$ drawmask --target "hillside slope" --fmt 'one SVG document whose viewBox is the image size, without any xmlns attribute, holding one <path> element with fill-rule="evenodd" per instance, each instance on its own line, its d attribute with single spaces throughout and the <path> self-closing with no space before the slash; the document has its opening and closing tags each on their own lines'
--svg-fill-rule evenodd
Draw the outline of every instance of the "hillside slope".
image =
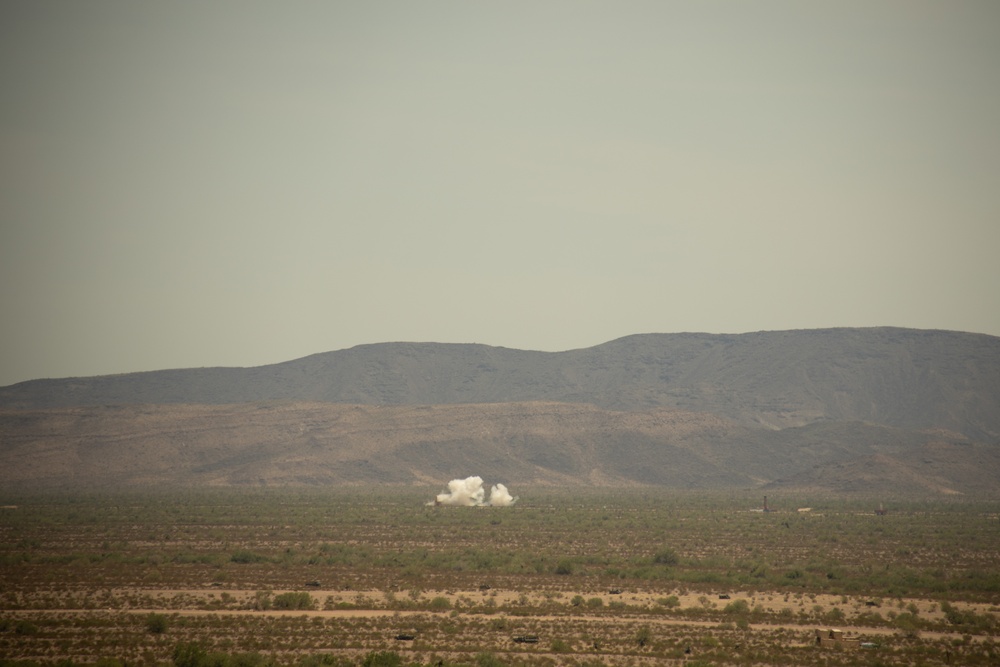
<svg viewBox="0 0 1000 667">
<path fill-rule="evenodd" d="M 608 409 L 632 411 L 667 408 L 714 414 L 744 425 L 780 429 L 827 421 L 858 421 L 909 429 L 943 428 L 983 442 L 1000 443 L 1000 338 L 966 333 L 888 328 L 764 332 L 736 335 L 686 334 L 651 334 L 631 336 L 586 349 L 554 353 L 525 351 L 471 344 L 393 343 L 367 345 L 256 368 L 210 368 L 158 371 L 99 377 L 32 381 L 0 388 L 0 407 L 29 409 L 59 407 L 143 404 L 230 404 L 274 401 L 321 402 L 375 405 L 432 405 L 551 401 L 589 404 Z"/>
<path fill-rule="evenodd" d="M 770 483 L 776 488 L 832 488 L 823 481 L 824 469 L 855 465 L 869 458 L 921 467 L 920 480 L 910 474 L 885 480 L 857 475 L 861 487 L 840 490 L 863 491 L 978 493 L 1000 491 L 1000 463 L 994 449 L 977 446 L 952 433 L 912 432 L 865 424 L 831 422 L 781 431 L 745 426 L 712 415 L 667 409 L 633 412 L 610 411 L 587 405 L 536 402 L 524 403 L 423 406 L 382 406 L 330 404 L 147 405 L 0 411 L 0 487 L 10 490 L 71 489 L 124 487 L 305 484 L 311 485 L 444 484 L 448 479 L 476 475 L 514 487 L 529 485 L 663 486 L 681 489 L 748 488 Z M 843 486 L 843 474 L 829 477 L 834 486 Z"/>
<path fill-rule="evenodd" d="M 0 389 L 0 489 L 256 484 L 438 484 L 471 474 L 510 484 L 658 485 L 676 488 L 764 488 L 855 492 L 955 494 L 1000 492 L 1000 338 L 962 333 L 882 328 L 776 332 L 737 335 L 655 334 L 631 336 L 586 349 L 551 354 L 475 345 L 396 343 L 368 345 L 257 368 L 206 368 L 27 382 Z"/>
</svg>

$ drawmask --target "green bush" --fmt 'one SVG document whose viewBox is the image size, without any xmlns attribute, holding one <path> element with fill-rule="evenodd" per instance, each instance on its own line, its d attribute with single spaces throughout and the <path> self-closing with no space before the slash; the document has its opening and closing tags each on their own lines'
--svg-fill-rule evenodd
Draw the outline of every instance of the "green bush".
<svg viewBox="0 0 1000 667">
<path fill-rule="evenodd" d="M 343 657 L 336 656 L 328 653 L 305 655 L 297 662 L 297 667 L 356 667 L 356 662 Z"/>
<path fill-rule="evenodd" d="M 983 632 L 993 632 L 997 626 L 996 617 L 990 613 L 977 614 L 974 610 L 959 610 L 946 601 L 941 603 L 941 611 L 944 612 L 946 620 L 953 625 L 963 626 L 971 630 L 975 630 Z"/>
<path fill-rule="evenodd" d="M 173 652 L 173 662 L 176 667 L 200 667 L 202 663 L 207 655 L 205 648 L 200 644 L 195 642 L 189 642 L 176 645 Z"/>
<path fill-rule="evenodd" d="M 476 656 L 476 667 L 505 667 L 505 663 L 504 663 L 492 653 L 481 653 Z"/>
<path fill-rule="evenodd" d="M 362 663 L 362 667 L 401 667 L 402 663 L 402 659 L 397 653 L 390 651 L 373 651 L 366 655 Z"/>
<path fill-rule="evenodd" d="M 94 664 L 93 662 L 93 667 L 123 667 L 123 662 L 119 659 L 104 657 L 98 659 Z"/>
<path fill-rule="evenodd" d="M 842 610 L 836 607 L 834 607 L 821 616 L 826 624 L 836 626 L 844 623 L 846 619 L 846 616 Z"/>
<path fill-rule="evenodd" d="M 247 564 L 258 563 L 267 560 L 267 558 L 263 556 L 247 550 L 239 550 L 231 555 L 230 561 L 234 563 Z"/>
<path fill-rule="evenodd" d="M 739 599 L 731 602 L 724 607 L 723 612 L 727 614 L 742 615 L 748 614 L 750 610 L 747 601 L 743 599 Z"/>
<path fill-rule="evenodd" d="M 14 629 L 15 633 L 21 635 L 33 635 L 38 633 L 38 627 L 29 621 L 25 620 L 20 620 L 15 623 Z"/>
<path fill-rule="evenodd" d="M 433 610 L 446 610 L 451 608 L 451 603 L 446 597 L 442 596 L 437 596 L 432 599 L 429 603 L 429 608 Z"/>
<path fill-rule="evenodd" d="M 899 614 L 893 621 L 893 625 L 903 632 L 906 637 L 911 638 L 915 638 L 919 636 L 920 626 L 920 621 L 916 617 L 909 613 Z"/>
<path fill-rule="evenodd" d="M 653 562 L 657 564 L 672 566 L 679 564 L 679 556 L 671 549 L 667 548 L 663 548 L 654 555 Z"/>
<path fill-rule="evenodd" d="M 288 592 L 275 596 L 272 602 L 273 607 L 277 609 L 292 610 L 311 610 L 315 608 L 315 604 L 313 599 L 309 593 L 305 592 Z"/>
<path fill-rule="evenodd" d="M 199 667 L 274 667 L 273 661 L 256 652 L 229 654 L 222 652 L 211 652 L 203 656 L 198 663 Z"/>
<path fill-rule="evenodd" d="M 152 613 L 147 616 L 146 623 L 147 631 L 154 634 L 163 634 L 168 628 L 168 619 L 164 614 Z"/>
</svg>

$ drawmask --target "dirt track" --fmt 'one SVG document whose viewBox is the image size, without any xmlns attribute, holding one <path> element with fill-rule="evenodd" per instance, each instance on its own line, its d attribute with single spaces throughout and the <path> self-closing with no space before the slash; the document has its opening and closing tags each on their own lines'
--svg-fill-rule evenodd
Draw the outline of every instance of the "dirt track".
<svg viewBox="0 0 1000 667">
<path fill-rule="evenodd" d="M 329 619 L 440 618 L 453 618 L 457 616 L 486 617 L 482 610 L 463 611 L 451 608 L 442 611 L 395 609 L 329 609 L 297 610 L 232 608 L 226 609 L 182 608 L 166 605 L 157 606 L 98 609 L 30 609 L 7 612 L 14 616 L 49 614 L 91 615 L 124 614 L 143 616 L 154 613 L 187 617 L 303 617 Z M 654 609 L 657 595 L 646 593 L 602 594 L 583 592 L 587 598 L 599 597 L 605 601 L 623 599 L 629 602 L 630 610 L 623 613 L 592 613 L 565 605 L 567 612 L 563 614 L 530 614 L 518 613 L 512 617 L 502 610 L 488 615 L 501 618 L 510 617 L 520 622 L 557 623 L 570 620 L 601 624 L 633 624 L 639 621 L 646 625 L 700 628 L 716 628 L 721 622 L 668 617 L 661 613 L 642 613 L 641 608 Z M 776 595 L 752 597 L 736 594 L 724 599 L 706 601 L 705 595 L 689 594 L 678 596 L 680 610 L 710 606 L 717 608 L 738 600 L 755 600 L 770 611 L 797 610 L 809 605 L 835 606 L 843 601 L 840 596 L 812 595 L 806 600 L 789 600 Z M 193 589 L 156 589 L 143 592 L 168 601 L 185 596 L 190 600 L 205 600 L 225 593 L 235 600 L 251 600 L 256 592 L 251 590 Z M 523 594 L 516 591 L 475 591 L 429 592 L 434 597 L 445 597 L 453 606 L 462 600 L 490 597 L 499 605 L 515 603 Z M 811 635 L 819 625 L 815 622 L 787 623 L 750 623 L 746 628 L 747 632 L 783 630 Z M 317 590 L 311 592 L 314 597 L 328 597 L 343 603 L 360 596 L 375 600 L 380 599 L 385 593 L 377 590 L 340 592 Z M 883 637 L 896 635 L 900 632 L 896 628 L 848 624 L 843 628 L 849 636 Z M 911 599 L 894 601 L 898 608 L 914 606 L 927 618 L 942 616 L 935 602 Z M 962 633 L 933 632 L 925 631 L 920 634 L 929 639 L 962 639 Z M 986 612 L 989 605 L 968 605 L 977 611 Z M 273 591 L 277 595 L 294 591 Z M 572 594 L 563 594 L 567 600 Z"/>
</svg>

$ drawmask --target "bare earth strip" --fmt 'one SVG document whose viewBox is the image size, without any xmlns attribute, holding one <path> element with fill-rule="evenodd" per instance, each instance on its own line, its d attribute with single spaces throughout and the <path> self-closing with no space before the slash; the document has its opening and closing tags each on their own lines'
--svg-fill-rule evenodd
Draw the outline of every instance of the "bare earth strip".
<svg viewBox="0 0 1000 667">
<path fill-rule="evenodd" d="M 652 608 L 659 594 L 631 593 L 624 596 L 635 606 L 623 614 L 591 613 L 565 605 L 567 614 L 508 614 L 502 611 L 488 614 L 474 611 L 466 613 L 451 609 L 444 611 L 393 609 L 327 609 L 315 610 L 178 608 L 169 606 L 152 606 L 139 608 L 103 609 L 56 608 L 11 610 L 4 613 L 13 617 L 47 615 L 101 615 L 124 614 L 139 616 L 162 614 L 186 617 L 253 617 L 341 619 L 445 619 L 463 616 L 473 618 L 505 618 L 520 623 L 558 624 L 569 620 L 599 624 L 633 624 L 640 622 L 647 625 L 709 629 L 719 627 L 720 622 L 665 617 L 660 613 L 642 613 L 643 608 Z M 252 600 L 256 590 L 155 589 L 140 591 L 133 589 L 117 589 L 117 594 L 140 593 L 166 600 L 182 598 L 201 603 L 224 593 L 236 600 Z M 763 631 L 784 630 L 812 634 L 817 627 L 816 623 L 768 623 L 748 624 L 746 631 Z M 886 637 L 900 634 L 897 628 L 853 625 L 846 626 L 848 635 L 859 637 Z M 315 596 L 328 595 L 342 604 L 359 596 L 378 600 L 385 594 L 383 590 L 342 592 L 314 591 Z M 901 606 L 917 608 L 925 618 L 943 617 L 933 601 L 914 599 L 896 601 Z M 760 604 L 770 612 L 802 608 L 805 603 L 785 601 L 780 595 Z M 478 591 L 432 592 L 427 594 L 448 599 L 451 604 L 487 593 Z M 705 596 L 695 594 L 677 595 L 682 610 L 703 607 Z M 488 594 L 498 604 L 512 604 L 521 596 L 521 592 L 491 590 Z M 939 640 L 960 640 L 963 633 L 925 631 L 920 634 L 925 638 Z M 832 607 L 842 600 L 840 596 L 815 595 L 809 597 L 809 603 Z M 984 614 L 992 605 L 971 604 L 965 607 Z M 598 596 L 603 600 L 622 596 L 583 592 L 590 600 Z M 734 595 L 719 602 L 749 599 L 744 596 Z M 973 636 L 971 641 L 982 641 L 985 637 Z M 295 591 L 273 591 L 277 595 Z M 573 594 L 563 594 L 567 599 Z"/>
</svg>

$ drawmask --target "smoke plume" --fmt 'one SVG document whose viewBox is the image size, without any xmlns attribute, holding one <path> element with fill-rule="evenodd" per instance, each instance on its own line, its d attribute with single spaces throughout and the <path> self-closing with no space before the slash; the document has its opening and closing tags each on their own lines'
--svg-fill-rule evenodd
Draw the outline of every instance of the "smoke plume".
<svg viewBox="0 0 1000 667">
<path fill-rule="evenodd" d="M 517 502 L 517 497 L 512 496 L 505 485 L 499 483 L 491 487 L 489 498 L 486 498 L 482 477 L 473 476 L 465 479 L 454 479 L 449 482 L 447 491 L 437 495 L 434 504 L 441 505 L 466 506 L 509 506 Z"/>
<path fill-rule="evenodd" d="M 492 486 L 491 491 L 490 498 L 488 502 L 489 505 L 503 507 L 512 505 L 517 501 L 517 497 L 513 497 L 509 492 L 506 486 L 501 483 Z"/>
</svg>

